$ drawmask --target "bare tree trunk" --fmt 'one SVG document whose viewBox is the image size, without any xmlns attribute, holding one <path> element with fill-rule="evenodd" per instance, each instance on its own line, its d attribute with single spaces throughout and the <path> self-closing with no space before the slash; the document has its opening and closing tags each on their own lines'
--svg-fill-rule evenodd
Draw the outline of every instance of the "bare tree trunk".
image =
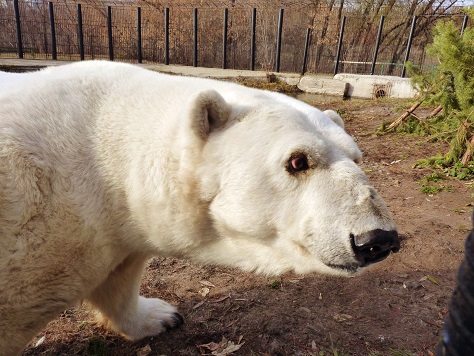
<svg viewBox="0 0 474 356">
<path fill-rule="evenodd" d="M 375 6 L 374 12 L 372 17 L 373 21 L 378 15 L 381 9 L 385 2 L 385 0 L 379 0 L 377 3 L 376 8 Z"/>
<path fill-rule="evenodd" d="M 314 29 L 314 26 L 316 21 L 316 17 L 320 9 L 320 0 L 315 0 L 313 3 L 312 7 L 312 11 L 311 16 L 308 23 L 308 27 L 312 29 Z"/>
<path fill-rule="evenodd" d="M 338 12 L 338 22 L 339 24 L 342 18 L 342 13 L 344 5 L 344 0 L 340 0 L 340 6 Z"/>
<path fill-rule="evenodd" d="M 397 38 L 396 43 L 392 51 L 391 63 L 395 63 L 398 62 L 404 50 L 403 45 L 406 39 L 401 35 L 409 29 L 411 23 L 411 19 L 415 14 L 418 3 L 418 0 L 412 0 L 406 19 L 402 26 L 398 27 L 398 32 L 395 37 Z M 388 75 L 392 75 L 396 67 L 393 65 L 389 65 Z"/>
<path fill-rule="evenodd" d="M 326 37 L 328 29 L 330 16 L 331 13 L 335 3 L 335 0 L 330 0 L 328 7 L 327 13 L 325 17 L 321 31 L 321 34 L 319 39 L 316 51 L 316 69 L 318 68 L 317 67 L 320 62 L 322 54 L 324 47 L 324 40 Z M 343 0 L 341 0 L 341 6 L 342 8 L 342 4 Z"/>
<path fill-rule="evenodd" d="M 396 0 L 389 0 L 386 7 L 385 8 L 383 12 L 383 15 L 387 16 L 388 15 L 391 13 L 393 8 L 396 3 Z"/>
<path fill-rule="evenodd" d="M 373 5 L 373 2 L 369 1 L 370 2 L 367 2 L 365 7 L 363 11 L 362 12 L 362 16 L 358 23 L 360 24 L 356 34 L 353 41 L 353 44 L 361 44 L 361 38 L 363 35 L 367 36 L 367 33 L 369 33 L 372 26 L 372 21 L 368 20 L 369 15 L 371 9 Z M 364 30 L 364 26 L 368 23 L 368 27 Z M 383 0 L 380 1 L 383 2 Z M 365 38 L 364 41 L 365 43 Z"/>
</svg>

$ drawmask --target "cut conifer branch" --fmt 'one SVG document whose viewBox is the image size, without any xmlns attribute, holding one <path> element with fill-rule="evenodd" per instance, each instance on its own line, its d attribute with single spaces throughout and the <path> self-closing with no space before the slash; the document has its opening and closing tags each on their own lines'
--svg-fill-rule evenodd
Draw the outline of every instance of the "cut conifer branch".
<svg viewBox="0 0 474 356">
<path fill-rule="evenodd" d="M 438 115 L 442 110 L 442 105 L 440 105 L 432 111 L 429 115 L 429 117 L 434 117 Z"/>
<path fill-rule="evenodd" d="M 386 130 L 389 131 L 397 127 L 408 117 L 423 103 L 424 99 L 416 103 L 389 125 Z"/>
<path fill-rule="evenodd" d="M 466 143 L 467 148 L 461 160 L 461 164 L 464 166 L 466 166 L 471 159 L 472 157 L 472 149 L 474 146 L 474 135 L 473 135 L 470 140 L 470 141 Z M 467 119 L 466 122 L 468 121 L 470 117 L 474 114 L 474 110 L 472 110 L 469 114 Z"/>
</svg>

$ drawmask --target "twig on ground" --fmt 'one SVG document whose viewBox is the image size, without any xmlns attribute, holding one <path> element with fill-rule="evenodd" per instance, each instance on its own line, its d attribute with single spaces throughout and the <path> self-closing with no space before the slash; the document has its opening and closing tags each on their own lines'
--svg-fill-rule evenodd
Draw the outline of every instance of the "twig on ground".
<svg viewBox="0 0 474 356">
<path fill-rule="evenodd" d="M 471 160 L 472 156 L 472 149 L 474 146 L 474 134 L 466 145 L 467 147 L 465 152 L 461 160 L 461 164 L 464 166 Z M 467 117 L 465 122 L 467 123 L 470 117 L 474 114 L 474 110 L 472 110 Z"/>
<path fill-rule="evenodd" d="M 440 105 L 432 111 L 429 115 L 428 117 L 434 117 L 439 114 L 442 110 L 442 106 Z"/>
<path fill-rule="evenodd" d="M 415 110 L 423 103 L 424 99 L 422 99 L 422 100 L 416 103 L 411 107 L 404 113 L 400 116 L 393 122 L 388 126 L 386 130 L 388 131 L 393 129 L 400 125 L 406 118 L 413 114 L 414 110 Z"/>
</svg>

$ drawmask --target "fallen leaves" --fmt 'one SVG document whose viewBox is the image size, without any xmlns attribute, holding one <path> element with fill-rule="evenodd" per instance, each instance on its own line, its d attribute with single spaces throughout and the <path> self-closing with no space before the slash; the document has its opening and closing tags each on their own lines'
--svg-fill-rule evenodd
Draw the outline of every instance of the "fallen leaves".
<svg viewBox="0 0 474 356">
<path fill-rule="evenodd" d="M 229 355 L 239 350 L 245 343 L 245 341 L 242 342 L 243 336 L 240 336 L 236 344 L 232 341 L 228 340 L 223 336 L 222 339 L 219 343 L 211 342 L 206 344 L 196 345 L 200 350 L 201 354 L 206 354 L 206 350 L 211 352 L 212 355 L 219 356 L 224 356 Z"/>
<path fill-rule="evenodd" d="M 194 310 L 200 307 L 207 301 L 208 301 L 212 303 L 219 303 L 228 299 L 232 296 L 228 295 L 225 295 L 213 300 L 211 300 L 205 299 L 199 302 L 192 307 L 193 311 Z M 205 297 L 204 295 L 203 297 Z"/>
<path fill-rule="evenodd" d="M 244 343 L 242 340 L 243 336 L 240 336 L 236 343 L 232 341 L 228 340 L 223 336 L 222 339 L 219 343 L 213 342 L 197 345 L 202 355 L 203 354 L 210 354 L 207 352 L 211 351 L 211 355 L 220 356 L 224 356 L 229 355 L 239 350 Z M 199 295 L 206 299 L 204 299 L 192 307 L 196 309 L 203 305 L 206 301 L 212 303 L 219 303 L 224 301 L 230 298 L 230 294 L 220 296 L 220 297 L 214 296 L 218 299 L 207 298 L 212 288 L 217 287 L 212 283 L 205 280 L 199 281 L 201 287 L 198 292 Z M 234 320 L 229 326 L 235 323 L 238 320 Z"/>
<path fill-rule="evenodd" d="M 336 313 L 338 314 L 334 314 L 333 317 L 336 321 L 341 322 L 347 321 L 352 319 L 353 317 L 351 315 L 342 313 Z"/>
<path fill-rule="evenodd" d="M 210 289 L 207 287 L 203 287 L 199 289 L 198 293 L 201 297 L 205 297 L 210 293 Z"/>
<path fill-rule="evenodd" d="M 149 355 L 152 351 L 152 350 L 149 344 L 147 344 L 147 345 L 137 350 L 136 356 L 145 356 Z"/>
<path fill-rule="evenodd" d="M 194 310 L 198 308 L 204 304 L 205 302 L 205 300 L 203 300 L 199 302 L 192 307 L 193 311 Z"/>
<path fill-rule="evenodd" d="M 439 286 L 440 284 L 435 278 L 429 275 L 427 275 L 423 277 L 418 281 L 422 282 L 421 281 L 427 280 Z"/>
<path fill-rule="evenodd" d="M 211 289 L 209 288 L 215 288 L 216 286 L 212 283 L 210 281 L 204 280 L 199 281 L 199 283 L 203 286 L 199 289 L 198 294 L 202 297 L 204 298 L 210 293 Z"/>
<path fill-rule="evenodd" d="M 211 302 L 215 303 L 218 303 L 223 301 L 231 297 L 229 296 L 231 295 L 227 295 L 223 296 Z"/>
<path fill-rule="evenodd" d="M 205 280 L 201 280 L 199 283 L 204 286 L 206 287 L 210 287 L 215 288 L 215 285 L 214 284 L 210 282 Z"/>
<path fill-rule="evenodd" d="M 429 281 L 437 285 L 440 285 L 438 281 L 433 277 L 429 275 L 426 276 Z"/>
</svg>

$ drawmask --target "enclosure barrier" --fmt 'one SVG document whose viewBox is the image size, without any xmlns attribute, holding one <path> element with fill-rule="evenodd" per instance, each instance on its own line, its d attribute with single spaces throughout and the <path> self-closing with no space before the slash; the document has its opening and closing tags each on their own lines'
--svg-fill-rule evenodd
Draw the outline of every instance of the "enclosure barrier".
<svg viewBox="0 0 474 356">
<path fill-rule="evenodd" d="M 227 44 L 228 24 L 228 10 L 226 7 L 224 10 L 223 29 L 222 49 L 223 53 L 222 56 L 222 68 L 225 69 L 227 68 Z M 255 45 L 256 44 L 252 45 L 255 46 Z"/>
<path fill-rule="evenodd" d="M 342 19 L 341 25 L 338 42 L 337 48 L 336 61 L 335 60 L 334 74 L 335 76 L 338 72 L 338 67 L 340 62 L 340 58 L 341 54 L 342 44 L 345 26 L 346 19 L 345 15 Z"/>
<path fill-rule="evenodd" d="M 112 23 L 112 10 L 111 6 L 107 6 L 107 24 L 108 42 L 109 54 L 109 58 L 112 62 L 114 59 L 113 42 Z"/>
<path fill-rule="evenodd" d="M 137 9 L 137 43 L 138 59 L 137 57 L 138 63 L 142 63 L 143 59 L 142 54 L 142 50 L 141 25 L 141 9 L 139 6 Z"/>
<path fill-rule="evenodd" d="M 164 35 L 165 43 L 165 64 L 168 65 L 169 65 L 169 8 L 166 8 L 165 11 L 165 37 Z"/>
<path fill-rule="evenodd" d="M 80 59 L 83 60 L 85 59 L 84 44 L 83 28 L 82 23 L 82 11 L 81 4 L 78 4 L 77 7 L 78 28 L 78 35 L 79 45 Z"/>
<path fill-rule="evenodd" d="M 251 30 L 250 55 L 250 70 L 255 70 L 255 51 L 256 31 L 256 8 L 252 8 L 251 26 Z"/>
<path fill-rule="evenodd" d="M 4 52 L 11 53 L 14 46 L 18 58 L 24 58 L 26 47 L 29 56 L 44 55 L 52 60 L 77 57 L 81 60 L 99 58 L 107 55 L 109 60 L 160 62 L 170 64 L 171 53 L 174 59 L 173 64 L 215 67 L 219 66 L 216 56 L 221 55 L 220 67 L 240 69 L 298 72 L 337 73 L 342 70 L 349 73 L 375 74 L 377 66 L 380 74 L 393 74 L 396 67 L 401 66 L 401 77 L 406 75 L 405 63 L 411 59 L 414 63 L 426 68 L 432 68 L 436 64 L 426 57 L 424 48 L 428 41 L 423 37 L 422 46 L 417 46 L 415 55 L 411 54 L 414 39 L 427 31 L 417 31 L 418 27 L 430 24 L 428 20 L 418 25 L 420 16 L 412 16 L 408 34 L 403 41 L 403 32 L 394 41 L 390 36 L 394 30 L 393 20 L 386 29 L 387 18 L 382 15 L 378 21 L 378 31 L 371 23 L 365 34 L 361 32 L 364 28 L 349 16 L 328 12 L 323 19 L 323 29 L 317 29 L 315 25 L 302 24 L 302 20 L 310 15 L 294 10 L 275 7 L 225 8 L 217 15 L 213 9 L 193 7 L 190 17 L 187 10 L 178 9 L 117 5 L 102 6 L 97 3 L 93 6 L 86 2 L 73 4 L 39 0 L 5 0 L 0 6 L 8 10 L 13 2 L 13 11 L 5 11 L 0 14 L 0 34 L 2 23 L 6 26 L 15 21 L 16 36 L 11 30 L 0 36 L 0 56 L 5 56 Z M 48 9 L 49 29 L 43 24 L 32 24 L 31 16 L 41 16 L 45 3 Z M 75 6 L 76 19 L 70 16 L 64 19 L 65 8 L 71 7 Z M 452 16 L 462 21 L 461 34 L 468 25 L 468 16 Z M 105 24 L 107 54 L 102 49 L 105 41 L 99 37 Z M 186 38 L 191 31 L 192 52 L 187 50 Z M 339 24 L 339 33 L 329 29 L 328 24 L 331 20 L 334 25 Z M 245 64 L 245 48 L 248 44 L 248 68 Z M 222 21 L 222 32 L 215 28 L 218 21 Z M 135 12 L 135 24 L 130 22 L 130 15 Z M 186 26 L 187 18 L 192 23 L 192 31 Z M 159 22 L 163 22 L 163 34 L 159 29 Z M 354 26 L 360 26 L 360 32 L 354 31 Z M 345 30 L 350 21 L 352 30 Z M 233 15 L 237 11 L 244 16 Z M 397 42 L 397 47 L 393 46 L 390 42 Z M 62 50 L 58 54 L 58 42 Z M 292 18 L 286 20 L 288 12 Z M 215 50 L 220 44 L 222 49 Z M 378 61 L 382 54 L 385 58 Z M 25 35 L 28 43 L 25 47 Z M 40 33 L 35 33 L 31 26 Z"/>
<path fill-rule="evenodd" d="M 416 16 L 414 16 L 412 20 L 412 23 L 408 40 L 406 52 L 405 59 L 403 63 L 406 63 L 409 59 L 409 57 L 411 49 L 413 37 L 414 32 L 416 23 Z M 401 74 L 401 77 L 405 77 L 406 71 L 406 66 L 403 66 Z"/>
<path fill-rule="evenodd" d="M 17 0 L 15 0 L 14 3 L 14 10 L 16 26 L 17 40 L 18 56 L 21 60 L 23 57 L 22 39 L 21 30 L 21 26 L 19 9 L 19 5 Z"/>
<path fill-rule="evenodd" d="M 380 44 L 380 41 L 382 33 L 384 20 L 385 16 L 381 16 L 378 30 L 377 35 L 376 42 L 374 50 L 373 58 L 371 67 L 370 71 L 370 75 L 373 75 L 375 70 L 375 66 L 377 58 L 379 48 Z"/>
</svg>

